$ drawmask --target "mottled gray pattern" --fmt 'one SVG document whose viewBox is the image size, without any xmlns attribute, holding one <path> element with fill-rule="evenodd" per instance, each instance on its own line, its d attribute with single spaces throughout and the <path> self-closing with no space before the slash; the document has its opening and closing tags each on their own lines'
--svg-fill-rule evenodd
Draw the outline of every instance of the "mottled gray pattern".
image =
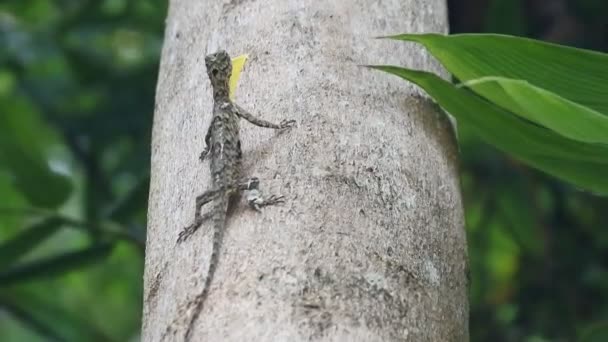
<svg viewBox="0 0 608 342">
<path fill-rule="evenodd" d="M 178 243 L 183 242 L 197 230 L 205 219 L 211 218 L 213 226 L 212 248 L 208 272 L 202 290 L 187 306 L 192 309 L 185 335 L 185 341 L 190 341 L 195 321 L 200 314 L 217 266 L 226 220 L 228 206 L 231 196 L 240 191 L 247 190 L 252 190 L 259 194 L 258 188 L 259 182 L 257 178 L 242 179 L 240 174 L 242 153 L 239 135 L 239 119 L 243 118 L 255 125 L 266 128 L 281 129 L 290 128 L 295 122 L 291 120 L 275 124 L 255 117 L 231 101 L 229 97 L 229 81 L 232 69 L 231 60 L 228 54 L 224 51 L 220 51 L 205 57 L 206 68 L 213 90 L 214 103 L 212 120 L 205 138 L 206 146 L 200 156 L 201 161 L 209 158 L 213 184 L 213 188 L 196 198 L 195 218 L 193 223 L 179 233 Z M 248 198 L 250 204 L 253 208 L 258 210 L 262 207 L 282 202 L 282 197 L 274 196 L 264 199 L 258 196 Z M 201 208 L 210 201 L 214 202 L 213 207 L 208 215 L 201 215 Z M 175 331 L 175 322 L 165 331 L 165 337 L 170 333 Z"/>
</svg>

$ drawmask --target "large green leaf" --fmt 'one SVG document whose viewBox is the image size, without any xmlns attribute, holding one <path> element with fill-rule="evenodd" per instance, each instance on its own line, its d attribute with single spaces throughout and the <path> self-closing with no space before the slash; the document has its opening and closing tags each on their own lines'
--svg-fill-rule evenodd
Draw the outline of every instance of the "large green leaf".
<svg viewBox="0 0 608 342">
<path fill-rule="evenodd" d="M 27 205 L 28 203 L 22 193 L 15 185 L 12 176 L 9 171 L 0 169 L 0 195 L 1 201 L 0 207 L 19 208 Z M 16 215 L 4 215 L 0 212 L 0 239 L 4 240 L 16 233 L 23 224 L 23 217 Z"/>
<path fill-rule="evenodd" d="M 608 144 L 608 116 L 603 115 L 596 111 L 573 102 L 543 89 L 536 87 L 525 81 L 509 79 L 500 77 L 486 77 L 466 82 L 465 86 L 503 108 L 528 120 L 535 122 L 552 130 L 566 137 L 583 142 Z"/>
<path fill-rule="evenodd" d="M 589 324 L 583 331 L 580 335 L 578 342 L 602 342 L 608 340 L 608 320 L 603 320 L 605 321 L 596 322 Z"/>
<path fill-rule="evenodd" d="M 431 73 L 411 70 L 393 66 L 371 66 L 373 68 L 393 74 L 410 81 L 421 87 L 443 108 L 458 119 L 464 121 L 475 128 L 476 133 L 487 142 L 508 153 L 534 167 L 595 193 L 608 194 L 608 147 L 603 145 L 586 144 L 568 139 L 549 130 L 532 124 L 518 118 L 510 113 L 463 88 L 459 88 Z"/>
<path fill-rule="evenodd" d="M 52 292 L 42 291 L 31 287 L 15 286 L 17 287 L 4 289 L 0 297 L 0 303 L 6 306 L 9 314 L 40 335 L 45 337 L 45 341 L 108 341 L 112 340 L 109 336 L 99 329 L 96 324 L 92 324 L 90 316 L 76 313 L 66 305 L 64 298 Z"/>
<path fill-rule="evenodd" d="M 72 189 L 69 178 L 50 169 L 46 156 L 47 147 L 58 142 L 53 136 L 51 130 L 41 119 L 35 110 L 24 100 L 7 96 L 0 98 L 0 166 L 8 170 L 13 178 L 16 185 L 30 202 L 37 206 L 49 208 L 56 208 L 66 200 L 70 194 Z"/>
<path fill-rule="evenodd" d="M 8 286 L 19 282 L 28 281 L 34 279 L 49 277 L 66 274 L 67 273 L 90 265 L 99 262 L 107 257 L 112 249 L 112 245 L 108 243 L 104 243 L 85 248 L 78 251 L 65 253 L 57 256 L 50 257 L 46 259 L 35 261 L 21 265 L 17 265 L 7 270 L 0 273 L 0 286 Z"/>
<path fill-rule="evenodd" d="M 133 187 L 124 197 L 120 199 L 104 214 L 110 218 L 121 221 L 129 219 L 137 213 L 142 211 L 145 212 L 146 205 L 149 193 L 149 184 L 150 180 L 149 175 L 147 175 L 139 180 Z"/>
<path fill-rule="evenodd" d="M 495 203 L 495 209 L 492 215 L 496 215 L 497 219 L 510 235 L 512 240 L 521 248 L 521 253 L 533 258 L 540 258 L 544 255 L 545 241 L 542 237 L 542 232 L 537 225 L 535 219 L 536 212 L 535 211 L 534 200 L 530 195 L 530 191 L 528 182 L 524 182 L 520 179 L 516 179 L 506 184 L 502 184 L 493 190 L 493 197 L 492 199 Z"/>
<path fill-rule="evenodd" d="M 2 269 L 8 265 L 12 264 L 20 258 L 56 232 L 61 226 L 63 222 L 60 218 L 54 217 L 50 217 L 36 223 L 31 226 L 26 228 L 18 234 L 10 239 L 1 243 L 0 244 L 0 269 Z"/>
<path fill-rule="evenodd" d="M 422 44 L 445 66 L 448 71 L 462 81 L 491 76 L 525 80 L 537 87 L 545 89 L 569 100 L 597 111 L 608 116 L 608 55 L 602 53 L 510 36 L 491 34 L 463 34 L 446 36 L 437 34 L 403 34 L 387 37 L 392 39 L 414 41 Z"/>
<path fill-rule="evenodd" d="M 42 337 L 47 341 L 62 341 L 66 339 L 63 336 L 53 325 L 49 324 L 39 317 L 36 312 L 33 312 L 24 308 L 17 302 L 11 298 L 2 298 L 0 295 L 0 305 L 7 316 L 19 321 L 31 331 Z"/>
</svg>

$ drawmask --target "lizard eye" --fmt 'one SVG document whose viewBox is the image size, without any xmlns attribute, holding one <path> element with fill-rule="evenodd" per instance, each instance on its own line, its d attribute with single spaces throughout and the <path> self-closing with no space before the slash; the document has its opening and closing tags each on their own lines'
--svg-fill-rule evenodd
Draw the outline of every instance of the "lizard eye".
<svg viewBox="0 0 608 342">
<path fill-rule="evenodd" d="M 212 74 L 213 76 L 217 76 L 217 75 L 219 71 L 218 70 L 214 68 L 213 70 L 212 68 Z"/>
</svg>

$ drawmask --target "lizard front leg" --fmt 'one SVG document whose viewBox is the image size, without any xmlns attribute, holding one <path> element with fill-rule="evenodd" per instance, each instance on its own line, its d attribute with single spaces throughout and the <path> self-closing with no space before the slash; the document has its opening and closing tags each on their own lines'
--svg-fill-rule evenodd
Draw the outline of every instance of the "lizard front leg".
<svg viewBox="0 0 608 342">
<path fill-rule="evenodd" d="M 266 128 L 279 129 L 287 129 L 293 127 L 295 123 L 295 120 L 284 120 L 279 124 L 272 123 L 270 122 L 254 116 L 238 105 L 234 104 L 235 111 L 238 116 L 244 119 L 257 126 Z"/>
<path fill-rule="evenodd" d="M 212 121 L 207 131 L 205 138 L 205 147 L 204 149 L 199 156 L 199 159 L 202 163 L 206 157 L 209 152 L 210 148 L 210 140 L 213 123 Z"/>
</svg>

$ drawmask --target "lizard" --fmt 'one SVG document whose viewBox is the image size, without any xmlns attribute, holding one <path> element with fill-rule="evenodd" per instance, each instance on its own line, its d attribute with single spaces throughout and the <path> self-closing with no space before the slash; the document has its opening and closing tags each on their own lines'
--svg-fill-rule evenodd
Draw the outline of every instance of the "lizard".
<svg viewBox="0 0 608 342">
<path fill-rule="evenodd" d="M 251 114 L 231 100 L 229 96 L 229 82 L 232 70 L 231 59 L 226 51 L 221 50 L 205 57 L 206 70 L 213 90 L 213 112 L 212 119 L 205 137 L 205 147 L 198 158 L 202 161 L 209 158 L 213 188 L 196 197 L 194 222 L 180 232 L 177 242 L 182 243 L 197 230 L 205 219 L 211 218 L 213 229 L 212 246 L 207 275 L 202 290 L 188 305 L 193 309 L 185 334 L 185 341 L 189 341 L 193 332 L 194 324 L 201 312 L 217 267 L 222 240 L 225 229 L 229 201 L 232 196 L 243 191 L 248 191 L 247 201 L 251 207 L 259 211 L 263 207 L 284 202 L 283 196 L 271 196 L 266 199 L 262 198 L 259 188 L 259 179 L 255 177 L 242 179 L 240 174 L 242 154 L 239 133 L 239 122 L 241 118 L 257 126 L 267 128 L 282 130 L 290 128 L 295 124 L 295 120 L 285 120 L 278 124 L 272 123 L 259 118 Z M 214 202 L 213 206 L 208 215 L 201 215 L 202 206 L 210 202 Z"/>
</svg>

